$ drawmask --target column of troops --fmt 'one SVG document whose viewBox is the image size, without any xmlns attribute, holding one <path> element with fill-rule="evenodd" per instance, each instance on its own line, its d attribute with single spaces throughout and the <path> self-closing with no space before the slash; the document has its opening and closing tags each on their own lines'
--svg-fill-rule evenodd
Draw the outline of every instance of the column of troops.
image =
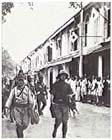
<svg viewBox="0 0 112 140">
<path fill-rule="evenodd" d="M 28 127 L 29 123 L 30 121 L 31 123 L 31 124 L 37 123 L 38 123 L 39 117 L 41 115 L 43 115 L 43 111 L 47 103 L 48 95 L 47 88 L 45 84 L 43 82 L 43 75 L 40 73 L 38 73 L 38 79 L 31 75 L 31 71 L 30 71 L 26 74 L 23 73 L 23 70 L 20 70 L 18 74 L 14 78 L 13 80 L 9 80 L 7 77 L 3 78 L 2 79 L 2 118 L 6 117 L 10 117 L 9 118 L 12 123 L 15 122 L 16 122 L 16 127 L 17 137 L 19 138 L 23 138 L 24 136 L 23 131 Z M 33 116 L 33 120 L 31 119 Z M 35 111 L 36 109 L 37 111 L 37 112 Z"/>
<path fill-rule="evenodd" d="M 70 108 L 73 112 L 75 108 L 76 113 L 79 113 L 76 107 L 76 102 L 88 103 L 93 104 L 99 106 L 103 106 L 110 107 L 110 77 L 108 76 L 105 78 L 96 77 L 96 76 L 89 77 L 85 74 L 83 78 L 81 78 L 77 76 L 73 76 L 69 78 L 67 73 L 62 71 L 60 71 L 60 72 L 56 78 L 56 81 L 50 89 L 49 91 L 51 94 L 51 103 L 55 105 L 55 107 L 53 111 L 55 110 L 55 119 L 54 130 L 52 136 L 53 138 L 56 137 L 56 133 L 59 126 L 62 121 L 63 130 L 62 128 L 63 133 L 63 137 L 66 137 L 67 129 L 67 123 L 69 116 L 69 114 Z M 37 77 L 32 76 L 30 72 L 26 74 L 23 73 L 23 70 L 20 70 L 17 76 L 12 80 L 7 80 L 7 78 L 2 78 L 2 117 L 3 119 L 6 115 L 10 116 L 10 120 L 11 122 L 15 121 L 16 123 L 16 128 L 17 136 L 20 138 L 24 137 L 23 131 L 27 128 L 30 121 L 29 107 L 30 108 L 34 109 L 33 110 L 37 109 L 39 115 L 43 115 L 43 111 L 47 104 L 48 94 L 48 90 L 46 86 L 43 81 L 43 76 L 41 72 L 40 72 L 35 76 Z"/>
</svg>

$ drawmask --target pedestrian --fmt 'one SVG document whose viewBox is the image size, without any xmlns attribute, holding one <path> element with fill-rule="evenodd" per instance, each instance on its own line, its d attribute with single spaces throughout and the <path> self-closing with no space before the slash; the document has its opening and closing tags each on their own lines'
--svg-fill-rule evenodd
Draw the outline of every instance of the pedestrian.
<svg viewBox="0 0 112 140">
<path fill-rule="evenodd" d="M 76 84 L 74 76 L 72 76 L 71 80 L 70 85 L 73 91 L 73 94 L 76 94 Z"/>
<path fill-rule="evenodd" d="M 91 80 L 88 76 L 87 81 L 87 103 L 91 103 L 91 91 L 92 85 Z"/>
<path fill-rule="evenodd" d="M 103 98 L 104 106 L 105 106 L 109 107 L 110 105 L 110 84 L 109 79 L 108 81 L 106 77 L 105 79 L 104 81 L 103 85 L 104 83 L 103 94 Z"/>
<path fill-rule="evenodd" d="M 96 105 L 97 103 L 97 98 L 98 100 L 97 95 L 97 87 L 98 87 L 97 83 L 97 79 L 93 74 L 92 78 L 92 82 L 91 93 L 91 103 Z"/>
<path fill-rule="evenodd" d="M 58 75 L 59 79 L 59 81 L 53 84 L 53 86 L 51 92 L 51 96 L 53 96 L 52 101 L 55 106 L 54 108 L 55 116 L 55 120 L 54 129 L 52 135 L 53 138 L 57 137 L 56 136 L 57 130 L 61 123 L 62 123 L 62 137 L 64 138 L 66 137 L 67 129 L 68 125 L 67 127 L 69 116 L 69 95 L 73 94 L 72 90 L 69 84 L 65 82 L 65 80 L 68 76 L 68 74 L 63 70 L 61 70 Z"/>
<path fill-rule="evenodd" d="M 76 88 L 77 86 L 76 91 L 76 101 L 81 101 L 82 98 L 81 93 L 81 78 L 78 77 L 80 76 L 76 76 Z"/>
<path fill-rule="evenodd" d="M 110 89 L 111 85 L 110 76 L 108 75 L 106 79 L 107 79 L 108 86 L 107 97 L 107 105 L 105 106 L 110 107 L 110 97 L 111 99 L 110 93 Z"/>
<path fill-rule="evenodd" d="M 16 123 L 16 127 L 17 137 L 19 138 L 23 138 L 24 136 L 23 131 L 28 127 L 30 118 L 29 113 L 29 108 L 33 108 L 34 106 L 34 99 L 33 94 L 29 88 L 29 87 L 24 84 L 24 77 L 20 76 L 19 76 L 17 80 L 16 86 L 12 89 L 8 99 L 5 106 L 6 108 L 6 113 L 8 116 L 8 113 L 12 104 L 13 104 L 14 118 L 14 119 Z"/>
<path fill-rule="evenodd" d="M 102 99 L 103 87 L 104 87 L 102 79 L 99 77 L 98 76 L 97 83 L 98 87 L 97 88 L 97 97 L 98 95 L 97 105 L 101 105 L 102 103 Z"/>
<path fill-rule="evenodd" d="M 37 83 L 35 88 L 36 92 L 36 96 L 37 100 L 38 108 L 39 115 L 43 115 L 43 111 L 47 104 L 48 95 L 47 90 L 47 88 L 43 81 L 43 75 L 41 74 L 38 75 L 39 81 Z"/>
<path fill-rule="evenodd" d="M 85 75 L 81 82 L 81 92 L 82 102 L 85 103 L 86 103 L 87 99 L 87 77 Z"/>
</svg>

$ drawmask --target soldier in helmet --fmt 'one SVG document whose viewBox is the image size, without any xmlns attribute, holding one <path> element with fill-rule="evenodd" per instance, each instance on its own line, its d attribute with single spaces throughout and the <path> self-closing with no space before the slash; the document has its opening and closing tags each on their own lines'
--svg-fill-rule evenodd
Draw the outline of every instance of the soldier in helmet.
<svg viewBox="0 0 112 140">
<path fill-rule="evenodd" d="M 16 123 L 16 127 L 17 137 L 19 138 L 23 138 L 24 136 L 23 132 L 28 126 L 30 118 L 29 113 L 29 108 L 33 108 L 34 104 L 34 97 L 32 92 L 29 88 L 29 87 L 25 85 L 23 76 L 19 76 L 17 80 L 17 82 L 16 86 L 12 89 L 8 99 L 5 106 L 6 108 L 6 113 L 8 116 L 8 113 L 13 102 L 14 118 Z"/>
<path fill-rule="evenodd" d="M 22 69 L 20 69 L 18 73 L 14 78 L 12 81 L 11 86 L 10 84 L 11 87 L 10 88 L 11 90 L 16 87 L 18 83 L 18 79 L 21 78 L 23 78 L 24 80 L 25 76 L 24 73 Z M 13 104 L 13 102 L 10 107 L 10 119 L 13 124 L 14 120 L 14 118 L 13 115 L 14 117 L 14 112 L 13 107 L 14 109 Z"/>
<path fill-rule="evenodd" d="M 21 77 L 25 78 L 25 76 L 22 69 L 20 69 L 18 73 L 14 78 L 11 85 L 11 89 L 13 89 L 16 85 L 17 87 L 17 82 L 19 77 Z"/>
<path fill-rule="evenodd" d="M 69 117 L 69 95 L 73 94 L 72 90 L 69 84 L 65 82 L 65 80 L 68 76 L 68 75 L 65 71 L 61 70 L 58 75 L 59 80 L 55 83 L 53 85 L 51 92 L 51 96 L 53 96 L 53 98 L 51 98 L 52 100 L 51 102 L 55 105 L 54 109 L 55 117 L 55 121 L 54 128 L 52 136 L 54 139 L 56 136 L 57 130 L 61 123 L 62 123 L 62 137 L 64 138 L 66 137 L 67 129 L 67 125 Z"/>
<path fill-rule="evenodd" d="M 46 105 L 47 105 L 47 101 L 46 100 L 48 99 L 48 95 L 46 86 L 43 81 L 43 75 L 39 73 L 38 76 L 38 82 L 37 82 L 35 87 L 37 100 L 38 108 L 39 115 L 43 115 L 43 111 Z"/>
</svg>

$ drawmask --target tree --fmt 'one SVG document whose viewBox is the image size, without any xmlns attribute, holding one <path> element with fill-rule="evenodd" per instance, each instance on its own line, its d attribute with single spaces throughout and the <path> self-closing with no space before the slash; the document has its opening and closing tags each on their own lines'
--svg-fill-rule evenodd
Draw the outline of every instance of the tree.
<svg viewBox="0 0 112 140">
<path fill-rule="evenodd" d="M 9 77 L 13 76 L 14 72 L 15 64 L 12 60 L 8 52 L 8 51 L 3 48 L 2 49 L 2 73 L 3 77 L 8 76 Z"/>
<path fill-rule="evenodd" d="M 11 7 L 12 9 L 14 7 L 14 3 L 12 2 L 3 2 L 2 5 L 2 21 L 3 23 L 6 22 L 5 15 L 6 17 L 7 13 L 11 13 Z"/>
<path fill-rule="evenodd" d="M 3 2 L 2 5 L 2 21 L 3 23 L 6 22 L 5 16 L 9 13 L 11 13 L 11 9 L 14 7 L 14 3 L 12 2 Z M 28 6 L 29 6 L 32 11 L 33 9 L 33 2 L 28 2 Z"/>
</svg>

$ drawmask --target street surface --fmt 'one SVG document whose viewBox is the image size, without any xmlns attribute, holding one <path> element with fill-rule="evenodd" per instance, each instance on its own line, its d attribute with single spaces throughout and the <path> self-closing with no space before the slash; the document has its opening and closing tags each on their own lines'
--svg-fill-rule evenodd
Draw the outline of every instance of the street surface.
<svg viewBox="0 0 112 140">
<path fill-rule="evenodd" d="M 71 116 L 69 120 L 69 125 L 68 129 L 67 138 L 110 138 L 111 127 L 109 126 L 111 125 L 110 118 L 110 108 L 102 107 L 98 107 L 93 105 L 81 103 L 77 103 L 77 106 L 79 110 L 80 114 L 76 114 L 76 117 Z M 38 125 L 31 125 L 31 123 L 26 131 L 25 129 L 25 137 L 28 138 L 52 138 L 52 134 L 54 122 L 54 120 L 55 119 L 51 118 L 49 108 L 49 104 L 48 104 L 44 111 L 44 115 L 40 117 L 40 121 Z M 2 121 L 2 137 L 5 138 L 16 138 L 15 124 L 14 123 L 10 123 L 9 119 L 5 118 Z M 61 125 L 57 133 L 57 138 L 61 138 Z M 48 101 L 49 103 L 49 100 Z"/>
</svg>

